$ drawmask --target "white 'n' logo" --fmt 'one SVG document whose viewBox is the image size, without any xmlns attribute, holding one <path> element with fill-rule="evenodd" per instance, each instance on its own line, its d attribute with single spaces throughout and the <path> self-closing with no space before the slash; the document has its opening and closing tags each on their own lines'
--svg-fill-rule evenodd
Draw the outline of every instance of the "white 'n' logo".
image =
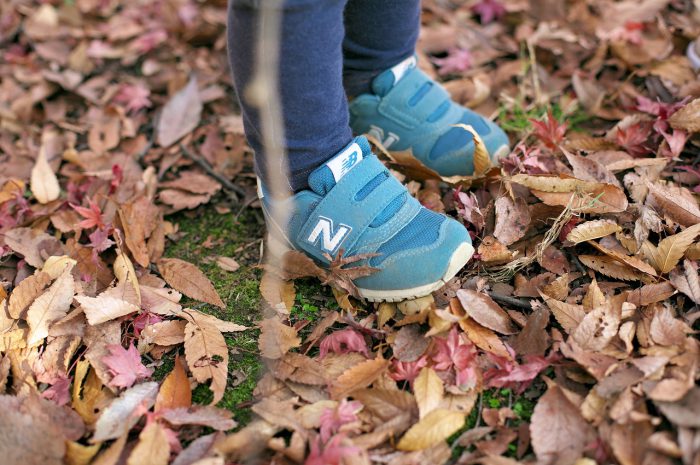
<svg viewBox="0 0 700 465">
<path fill-rule="evenodd" d="M 324 217 L 319 217 L 319 221 L 310 234 L 307 239 L 308 242 L 315 245 L 318 241 L 320 237 L 321 241 L 321 247 L 326 253 L 334 254 L 352 229 L 351 227 L 344 224 L 340 224 L 336 232 L 333 235 L 333 222 L 331 219 Z"/>
</svg>

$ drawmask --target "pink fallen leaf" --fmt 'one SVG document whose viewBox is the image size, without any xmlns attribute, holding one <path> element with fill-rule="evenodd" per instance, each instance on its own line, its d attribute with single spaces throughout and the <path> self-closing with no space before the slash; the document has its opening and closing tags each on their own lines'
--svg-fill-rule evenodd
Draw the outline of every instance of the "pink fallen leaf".
<svg viewBox="0 0 700 465">
<path fill-rule="evenodd" d="M 456 385 L 463 389 L 475 386 L 477 379 L 477 352 L 474 346 L 471 342 L 465 342 L 456 326 L 453 327 L 446 338 L 434 338 L 436 350 L 432 357 L 434 364 L 433 368 L 437 371 L 450 371 L 454 370 Z"/>
<path fill-rule="evenodd" d="M 482 0 L 471 7 L 471 11 L 479 15 L 482 24 L 488 24 L 495 20 L 497 20 L 507 13 L 503 4 L 497 0 Z"/>
<path fill-rule="evenodd" d="M 146 87 L 140 84 L 125 84 L 120 87 L 119 91 L 114 98 L 114 102 L 124 106 L 127 112 L 137 112 L 142 109 L 151 107 L 152 104 L 149 98 L 150 94 L 150 90 Z"/>
<path fill-rule="evenodd" d="M 453 48 L 448 51 L 447 57 L 443 58 L 433 58 L 433 62 L 441 68 L 437 71 L 441 75 L 446 75 L 454 73 L 460 73 L 470 68 L 474 62 L 470 51 L 465 49 Z"/>
<path fill-rule="evenodd" d="M 359 447 L 344 445 L 343 442 L 346 436 L 339 434 L 332 438 L 327 443 L 323 445 L 320 437 L 317 437 L 311 444 L 311 449 L 309 454 L 303 465 L 340 465 L 344 462 L 344 458 L 354 455 L 360 452 Z"/>
<path fill-rule="evenodd" d="M 81 221 L 76 225 L 84 229 L 89 229 L 95 227 L 99 229 L 105 228 L 105 225 L 100 206 L 92 199 L 88 199 L 89 207 L 83 207 L 79 205 L 70 205 L 76 212 L 85 219 Z"/>
<path fill-rule="evenodd" d="M 407 381 L 412 385 L 414 380 L 416 379 L 423 367 L 427 366 L 428 361 L 426 356 L 424 356 L 413 362 L 406 362 L 394 360 L 391 367 L 391 372 L 389 373 L 389 377 L 396 381 Z"/>
<path fill-rule="evenodd" d="M 325 443 L 328 442 L 332 435 L 338 433 L 343 426 L 358 421 L 357 413 L 364 407 L 359 401 L 348 401 L 344 398 L 334 409 L 328 408 L 320 415 L 320 433 L 321 441 Z"/>
<path fill-rule="evenodd" d="M 324 358 L 330 352 L 337 354 L 342 354 L 350 352 L 358 352 L 369 357 L 369 352 L 363 336 L 358 332 L 350 328 L 347 328 L 342 330 L 334 332 L 324 338 L 320 345 L 320 353 L 319 358 Z"/>
<path fill-rule="evenodd" d="M 112 387 L 116 387 L 127 388 L 133 385 L 137 380 L 147 378 L 152 375 L 153 370 L 144 366 L 141 361 L 141 357 L 135 346 L 131 343 L 128 349 L 124 349 L 121 345 L 117 344 L 107 345 L 110 354 L 103 357 L 102 361 L 113 376 L 108 385 Z"/>
<path fill-rule="evenodd" d="M 554 150 L 563 142 L 567 129 L 567 123 L 561 123 L 556 119 L 551 111 L 549 111 L 546 118 L 541 121 L 530 119 L 535 131 L 535 136 L 549 149 Z"/>
</svg>

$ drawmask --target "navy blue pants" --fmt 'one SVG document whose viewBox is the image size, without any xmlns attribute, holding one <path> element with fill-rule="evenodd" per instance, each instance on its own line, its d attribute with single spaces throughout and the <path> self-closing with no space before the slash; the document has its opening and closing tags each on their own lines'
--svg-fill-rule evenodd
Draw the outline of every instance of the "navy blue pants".
<svg viewBox="0 0 700 465">
<path fill-rule="evenodd" d="M 375 76 L 413 54 L 419 31 L 420 17 L 420 0 L 286 0 L 283 9 L 279 77 L 286 150 L 288 154 L 290 188 L 295 191 L 307 188 L 308 174 L 348 144 L 352 137 L 349 122 L 347 98 L 370 91 L 370 83 Z M 230 0 L 228 19 L 228 48 L 235 86 L 240 102 L 247 139 L 255 154 L 257 174 L 265 181 L 268 168 L 265 162 L 259 117 L 254 108 L 244 100 L 244 91 L 254 73 L 257 23 L 257 4 L 264 0 Z"/>
</svg>

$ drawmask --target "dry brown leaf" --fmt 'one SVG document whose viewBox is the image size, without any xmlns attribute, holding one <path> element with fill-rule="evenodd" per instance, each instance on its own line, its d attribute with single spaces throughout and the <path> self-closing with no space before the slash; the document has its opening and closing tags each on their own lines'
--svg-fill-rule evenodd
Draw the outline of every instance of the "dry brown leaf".
<svg viewBox="0 0 700 465">
<path fill-rule="evenodd" d="M 681 271 L 677 268 L 670 273 L 670 280 L 675 288 L 690 298 L 695 304 L 700 304 L 700 281 L 698 273 L 698 268 L 695 262 L 685 259 Z"/>
<path fill-rule="evenodd" d="M 654 303 L 663 301 L 672 296 L 676 291 L 670 282 L 662 282 L 660 283 L 654 283 L 645 285 L 638 289 L 627 292 L 626 300 L 638 307 L 646 306 Z"/>
<path fill-rule="evenodd" d="M 146 241 L 153 231 L 155 229 L 159 214 L 159 210 L 152 200 L 145 196 L 139 198 L 122 205 L 118 212 L 121 223 L 124 231 L 126 244 L 136 262 L 146 269 L 150 263 L 150 259 Z"/>
<path fill-rule="evenodd" d="M 67 314 L 75 292 L 75 284 L 71 273 L 72 267 L 67 267 L 59 277 L 46 291 L 46 292 L 34 300 L 27 312 L 27 320 L 30 330 L 27 336 L 27 343 L 30 347 L 36 344 L 45 338 L 49 333 L 49 325 Z"/>
<path fill-rule="evenodd" d="M 649 190 L 649 194 L 647 198 L 648 204 L 656 209 L 661 214 L 684 226 L 689 227 L 700 223 L 700 209 L 697 202 L 688 190 L 680 187 L 648 182 L 646 184 Z"/>
<path fill-rule="evenodd" d="M 421 419 L 437 408 L 442 402 L 444 394 L 444 390 L 443 383 L 432 368 L 428 367 L 423 367 L 414 381 L 413 388 L 416 402 L 418 403 L 419 415 Z"/>
<path fill-rule="evenodd" d="M 608 256 L 580 255 L 577 257 L 584 265 L 604 275 L 617 279 L 628 281 L 636 281 L 642 279 L 643 274 L 620 262 Z"/>
<path fill-rule="evenodd" d="M 263 357 L 271 359 L 278 359 L 285 355 L 291 349 L 300 346 L 301 340 L 297 335 L 297 331 L 293 328 L 283 324 L 278 318 L 274 317 L 263 320 L 259 325 L 261 329 L 261 333 L 258 342 L 259 349 Z"/>
<path fill-rule="evenodd" d="M 46 137 L 48 133 L 42 134 L 42 143 L 34 166 L 31 171 L 30 188 L 34 196 L 42 205 L 58 199 L 60 192 L 60 187 L 56 175 L 49 164 L 47 159 L 46 148 Z"/>
<path fill-rule="evenodd" d="M 282 280 L 275 274 L 269 271 L 265 271 L 260 281 L 260 292 L 262 296 L 269 305 L 278 312 L 283 315 L 289 315 L 293 307 L 296 296 L 296 292 L 294 282 L 290 280 Z"/>
<path fill-rule="evenodd" d="M 141 335 L 142 340 L 149 344 L 151 343 L 163 346 L 166 346 L 184 343 L 186 321 L 180 320 L 169 320 L 152 324 L 147 326 L 142 330 Z"/>
<path fill-rule="evenodd" d="M 581 415 L 578 408 L 570 402 L 562 390 L 556 385 L 552 384 L 547 391 L 538 401 L 533 412 L 530 428 L 533 448 L 540 462 L 552 465 L 570 465 L 581 457 L 590 435 L 590 428 Z"/>
<path fill-rule="evenodd" d="M 536 190 L 531 190 L 532 194 L 536 196 L 546 204 L 552 206 L 560 206 L 565 207 L 571 205 L 571 208 L 580 213 L 617 213 L 625 211 L 628 206 L 627 196 L 622 189 L 610 184 L 598 184 L 585 191 L 555 193 Z"/>
<path fill-rule="evenodd" d="M 663 239 L 655 249 L 651 249 L 648 258 L 660 273 L 668 273 L 676 266 L 687 250 L 700 232 L 700 223 L 688 228 L 681 232 Z"/>
<path fill-rule="evenodd" d="M 26 228 L 15 228 L 5 232 L 3 237 L 6 245 L 16 252 L 22 255 L 27 263 L 36 268 L 41 268 L 44 264 L 46 257 L 53 255 L 63 255 L 63 246 L 56 238 L 42 231 L 36 229 Z"/>
<path fill-rule="evenodd" d="M 173 144 L 196 128 L 199 123 L 203 106 L 199 93 L 196 79 L 194 76 L 188 81 L 187 85 L 174 94 L 164 107 L 160 114 L 157 129 L 157 141 L 160 146 L 167 147 Z"/>
<path fill-rule="evenodd" d="M 161 425 L 157 422 L 152 422 L 145 427 L 140 433 L 138 442 L 129 456 L 127 461 L 127 465 L 141 465 L 145 464 L 154 465 L 167 465 L 170 455 L 170 444 L 165 431 Z"/>
<path fill-rule="evenodd" d="M 137 298 L 137 304 L 141 305 L 141 294 L 140 287 L 134 267 L 128 256 L 120 251 L 118 253 L 113 265 L 114 274 L 117 278 L 120 284 L 123 284 L 131 286 L 136 294 Z"/>
<path fill-rule="evenodd" d="M 690 132 L 700 132 L 700 99 L 696 98 L 674 113 L 669 119 L 670 125 L 675 129 L 681 129 Z"/>
<path fill-rule="evenodd" d="M 176 355 L 173 369 L 166 377 L 161 386 L 156 399 L 154 410 L 156 412 L 169 409 L 182 408 L 189 408 L 192 404 L 192 393 L 183 362 L 178 355 Z"/>
<path fill-rule="evenodd" d="M 684 346 L 686 335 L 693 330 L 684 322 L 674 317 L 670 308 L 664 306 L 656 308 L 649 328 L 649 333 L 654 342 L 663 346 Z"/>
<path fill-rule="evenodd" d="M 24 279 L 15 287 L 10 295 L 8 311 L 10 316 L 15 319 L 25 319 L 26 315 L 26 311 L 35 298 L 39 296 L 43 291 L 51 282 L 51 277 L 46 273 L 40 271 Z"/>
<path fill-rule="evenodd" d="M 162 259 L 158 262 L 158 269 L 161 274 L 167 283 L 176 290 L 194 299 L 214 305 L 224 309 L 226 307 L 211 282 L 199 268 L 192 264 L 183 260 L 175 258 L 168 258 Z"/>
<path fill-rule="evenodd" d="M 219 256 L 216 258 L 216 262 L 219 267 L 220 268 L 225 271 L 234 272 L 240 268 L 240 264 L 232 257 Z"/>
<path fill-rule="evenodd" d="M 92 325 L 97 325 L 131 313 L 135 313 L 139 311 L 139 307 L 121 298 L 111 296 L 109 290 L 96 297 L 80 296 L 76 296 L 75 299 L 80 305 L 83 310 L 88 321 Z"/>
<path fill-rule="evenodd" d="M 542 297 L 557 321 L 567 333 L 571 334 L 582 321 L 586 314 L 585 309 L 581 306 L 555 300 L 543 293 L 540 293 Z"/>
<path fill-rule="evenodd" d="M 396 446 L 399 450 L 410 451 L 419 451 L 439 444 L 464 426 L 466 416 L 462 413 L 443 409 L 437 409 L 432 411 L 407 431 Z"/>
<path fill-rule="evenodd" d="M 621 319 L 620 308 L 615 305 L 609 303 L 605 305 L 597 307 L 587 313 L 576 328 L 571 334 L 572 337 L 583 350 L 602 351 L 617 334 Z"/>
<path fill-rule="evenodd" d="M 550 311 L 542 305 L 538 305 L 537 307 L 533 307 L 532 313 L 529 315 L 526 323 L 522 330 L 518 333 L 512 341 L 512 347 L 519 355 L 535 355 L 544 356 L 546 351 L 550 344 L 550 338 L 546 329 L 549 323 L 550 315 Z"/>
<path fill-rule="evenodd" d="M 187 312 L 188 322 L 185 328 L 185 338 L 184 345 L 187 363 L 196 381 L 202 383 L 211 379 L 210 389 L 214 393 L 212 404 L 216 403 L 223 397 L 227 382 L 228 364 L 229 357 L 228 348 L 221 332 L 211 321 L 203 317 L 197 312 Z"/>
<path fill-rule="evenodd" d="M 533 190 L 549 193 L 570 193 L 578 190 L 584 192 L 593 191 L 599 183 L 584 181 L 565 175 L 538 175 L 518 174 L 511 177 L 510 181 L 527 187 Z"/>
<path fill-rule="evenodd" d="M 388 367 L 391 361 L 378 357 L 374 359 L 370 359 L 355 365 L 342 373 L 332 384 L 330 388 L 330 394 L 333 399 L 341 399 L 358 389 L 366 388 L 384 373 Z"/>
<path fill-rule="evenodd" d="M 645 262 L 634 256 L 630 256 L 622 253 L 617 250 L 611 249 L 593 241 L 589 241 L 589 244 L 605 254 L 609 257 L 615 260 L 639 271 L 650 275 L 656 277 L 657 274 L 654 268 Z"/>
<path fill-rule="evenodd" d="M 496 222 L 493 234 L 500 242 L 507 246 L 521 239 L 527 231 L 531 220 L 529 208 L 525 200 L 519 197 L 513 200 L 508 196 L 502 196 L 497 199 L 495 203 Z"/>
<path fill-rule="evenodd" d="M 110 439 L 116 439 L 126 434 L 140 419 L 144 412 L 151 408 L 154 405 L 158 390 L 158 383 L 154 382 L 145 382 L 133 386 L 122 393 L 119 398 L 112 401 L 106 409 L 102 411 L 95 425 L 95 431 L 91 442 L 96 443 L 103 442 Z M 139 409 L 145 409 L 142 413 Z"/>
<path fill-rule="evenodd" d="M 477 176 L 484 174 L 493 166 L 491 159 L 491 155 L 486 148 L 483 141 L 478 133 L 471 125 L 465 124 L 456 124 L 453 126 L 461 128 L 470 133 L 473 137 L 474 151 L 473 159 L 474 173 Z"/>
<path fill-rule="evenodd" d="M 512 359 L 512 356 L 505 344 L 493 331 L 480 325 L 472 319 L 466 315 L 466 312 L 457 298 L 453 298 L 450 302 L 450 310 L 458 319 L 458 323 L 460 327 L 474 344 L 481 349 L 507 359 Z"/>
<path fill-rule="evenodd" d="M 514 334 L 516 331 L 511 319 L 505 311 L 494 301 L 486 294 L 466 289 L 461 289 L 457 291 L 457 296 L 466 313 L 478 323 L 501 334 Z"/>
<path fill-rule="evenodd" d="M 579 224 L 573 228 L 566 238 L 569 241 L 575 244 L 604 237 L 617 232 L 621 231 L 621 227 L 613 221 L 609 220 L 594 220 Z"/>
</svg>

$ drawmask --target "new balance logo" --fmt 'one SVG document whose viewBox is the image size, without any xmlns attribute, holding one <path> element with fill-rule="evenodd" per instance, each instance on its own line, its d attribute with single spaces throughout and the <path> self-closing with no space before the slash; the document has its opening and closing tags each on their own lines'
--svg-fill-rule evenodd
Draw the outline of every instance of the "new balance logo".
<svg viewBox="0 0 700 465">
<path fill-rule="evenodd" d="M 389 149 L 392 145 L 399 141 L 399 136 L 392 132 L 388 132 L 385 138 L 384 130 L 377 126 L 371 125 L 368 133 L 380 142 L 385 149 Z"/>
<path fill-rule="evenodd" d="M 310 234 L 307 239 L 308 242 L 316 246 L 320 239 L 320 246 L 323 251 L 333 255 L 337 251 L 344 240 L 353 229 L 349 226 L 341 223 L 338 227 L 337 231 L 334 232 L 333 220 L 325 217 L 319 217 L 319 221 Z"/>
<path fill-rule="evenodd" d="M 360 147 L 357 143 L 353 143 L 349 147 L 329 161 L 327 165 L 333 174 L 335 181 L 337 182 L 352 168 L 362 160 L 362 151 Z"/>
</svg>

